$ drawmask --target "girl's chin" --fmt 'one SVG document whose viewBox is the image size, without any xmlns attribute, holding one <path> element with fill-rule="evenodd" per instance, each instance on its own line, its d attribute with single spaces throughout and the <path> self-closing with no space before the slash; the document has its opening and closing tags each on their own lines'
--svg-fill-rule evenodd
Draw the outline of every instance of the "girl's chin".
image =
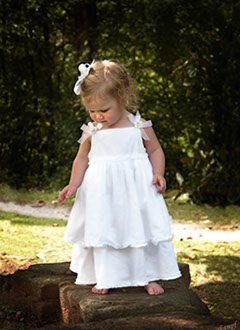
<svg viewBox="0 0 240 330">
<path fill-rule="evenodd" d="M 107 127 L 111 126 L 107 123 L 109 122 L 104 121 L 106 122 L 100 122 L 100 123 L 103 127 Z"/>
</svg>

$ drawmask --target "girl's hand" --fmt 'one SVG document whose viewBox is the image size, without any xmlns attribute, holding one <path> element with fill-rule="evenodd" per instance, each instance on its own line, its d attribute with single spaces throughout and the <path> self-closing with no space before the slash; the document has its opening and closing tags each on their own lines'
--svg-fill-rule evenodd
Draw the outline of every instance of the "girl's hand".
<svg viewBox="0 0 240 330">
<path fill-rule="evenodd" d="M 59 204 L 63 203 L 66 198 L 69 198 L 76 193 L 77 189 L 77 187 L 76 186 L 68 185 L 59 193 L 59 195 L 58 200 Z"/>
<path fill-rule="evenodd" d="M 162 176 L 164 175 L 159 174 L 155 174 L 153 178 L 153 185 L 156 185 L 157 189 L 158 187 L 157 193 L 163 194 L 165 192 L 166 188 L 166 181 L 164 177 Z"/>
</svg>

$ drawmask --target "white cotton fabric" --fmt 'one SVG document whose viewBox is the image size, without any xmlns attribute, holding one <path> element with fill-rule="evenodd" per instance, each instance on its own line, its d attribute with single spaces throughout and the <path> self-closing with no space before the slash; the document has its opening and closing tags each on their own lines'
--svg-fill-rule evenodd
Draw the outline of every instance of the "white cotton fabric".
<svg viewBox="0 0 240 330">
<path fill-rule="evenodd" d="M 153 174 L 151 165 L 142 140 L 140 129 L 135 127 L 98 130 L 91 138 L 91 149 L 89 155 L 89 165 L 80 188 L 78 189 L 74 205 L 72 209 L 65 233 L 64 240 L 69 243 L 74 244 L 71 266 L 71 270 L 78 273 L 76 284 L 88 284 L 97 283 L 97 288 L 107 288 L 129 286 L 144 286 L 150 281 L 161 279 L 173 279 L 181 276 L 177 263 L 172 244 L 171 219 L 162 195 L 157 193 L 157 188 L 152 184 Z"/>
</svg>

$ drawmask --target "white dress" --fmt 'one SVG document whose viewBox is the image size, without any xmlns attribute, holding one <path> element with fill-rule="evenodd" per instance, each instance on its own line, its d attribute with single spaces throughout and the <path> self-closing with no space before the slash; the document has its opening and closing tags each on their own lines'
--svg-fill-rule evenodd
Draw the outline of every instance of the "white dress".
<svg viewBox="0 0 240 330">
<path fill-rule="evenodd" d="M 151 163 L 144 147 L 142 136 L 143 130 L 135 126 L 130 127 L 96 130 L 91 134 L 91 149 L 89 153 L 89 165 L 81 185 L 78 189 L 74 205 L 71 212 L 64 238 L 65 242 L 73 244 L 73 254 L 70 269 L 77 274 L 76 283 L 84 285 L 97 283 L 97 289 L 133 286 L 144 286 L 150 281 L 175 279 L 181 276 L 172 244 L 171 219 L 162 195 L 157 192 L 157 187 L 152 184 L 153 175 Z"/>
</svg>

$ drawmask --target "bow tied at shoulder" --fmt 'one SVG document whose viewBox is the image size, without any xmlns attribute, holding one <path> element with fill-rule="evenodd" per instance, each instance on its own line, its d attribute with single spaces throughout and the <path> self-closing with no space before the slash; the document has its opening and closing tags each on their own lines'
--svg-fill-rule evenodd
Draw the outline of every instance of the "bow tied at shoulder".
<svg viewBox="0 0 240 330">
<path fill-rule="evenodd" d="M 142 138 L 145 140 L 150 140 L 144 129 L 144 128 L 152 126 L 152 124 L 151 120 L 147 121 L 143 121 L 141 120 L 141 116 L 139 112 L 139 110 L 136 115 L 135 117 L 133 114 L 129 114 L 128 117 L 130 121 L 136 128 L 140 129 Z"/>
<path fill-rule="evenodd" d="M 103 125 L 99 123 L 95 126 L 92 122 L 89 122 L 88 125 L 83 124 L 81 128 L 85 133 L 78 141 L 78 142 L 82 144 L 83 143 L 84 143 L 86 139 L 93 135 L 99 130 L 103 127 Z"/>
</svg>

